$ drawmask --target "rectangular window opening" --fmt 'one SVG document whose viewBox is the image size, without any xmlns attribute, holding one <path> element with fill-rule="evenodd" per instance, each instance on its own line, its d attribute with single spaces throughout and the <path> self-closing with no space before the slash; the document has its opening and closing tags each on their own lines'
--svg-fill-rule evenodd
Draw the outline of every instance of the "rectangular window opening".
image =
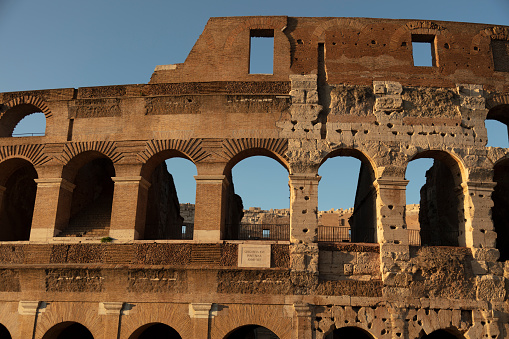
<svg viewBox="0 0 509 339">
<path fill-rule="evenodd" d="M 262 237 L 265 238 L 270 238 L 270 230 L 268 229 L 263 229 L 262 232 Z"/>
<path fill-rule="evenodd" d="M 412 35 L 412 46 L 413 58 L 414 66 L 429 67 L 436 66 L 435 43 L 435 35 L 418 35 Z"/>
<path fill-rule="evenodd" d="M 255 29 L 250 31 L 250 43 L 249 66 L 249 74 L 273 74 L 274 52 L 274 30 L 270 29 Z"/>
<path fill-rule="evenodd" d="M 505 72 L 509 72 L 509 41 L 503 40 L 491 40 L 491 46 L 495 71 Z"/>
</svg>

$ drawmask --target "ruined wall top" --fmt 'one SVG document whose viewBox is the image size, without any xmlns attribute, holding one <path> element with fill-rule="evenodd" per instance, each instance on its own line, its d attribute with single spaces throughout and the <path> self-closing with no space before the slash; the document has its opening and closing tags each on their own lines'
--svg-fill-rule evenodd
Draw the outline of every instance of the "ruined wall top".
<svg viewBox="0 0 509 339">
<path fill-rule="evenodd" d="M 238 81 L 287 81 L 290 74 L 319 74 L 320 47 L 323 51 L 328 83 L 344 83 L 368 86 L 374 80 L 381 79 L 399 82 L 403 85 L 441 87 L 453 87 L 458 83 L 474 83 L 484 85 L 485 89 L 508 90 L 509 62 L 507 54 L 509 47 L 509 26 L 438 21 L 361 18 L 333 18 L 327 17 L 313 18 L 277 16 L 261 17 L 233 17 L 211 18 L 186 60 L 183 64 L 158 66 L 152 76 L 150 83 L 179 82 Z M 274 37 L 274 65 L 273 74 L 249 74 L 250 36 L 265 36 Z M 412 52 L 412 42 L 428 42 L 432 45 L 433 67 L 414 67 Z"/>
</svg>

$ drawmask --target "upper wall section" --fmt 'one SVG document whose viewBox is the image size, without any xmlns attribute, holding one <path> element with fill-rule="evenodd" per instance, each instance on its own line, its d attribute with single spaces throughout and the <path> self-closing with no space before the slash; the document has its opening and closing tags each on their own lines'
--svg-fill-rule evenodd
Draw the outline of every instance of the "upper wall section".
<svg viewBox="0 0 509 339">
<path fill-rule="evenodd" d="M 229 81 L 287 81 L 290 74 L 318 74 L 324 70 L 329 84 L 345 83 L 360 85 L 369 85 L 375 80 L 399 81 L 402 85 L 442 87 L 454 87 L 458 83 L 469 83 L 482 84 L 486 90 L 508 91 L 509 87 L 509 27 L 492 25 L 436 21 L 359 18 L 311 18 L 272 16 L 268 17 L 237 17 L 211 18 L 186 60 L 183 64 L 158 66 L 152 76 L 150 83 Z M 274 40 L 274 61 L 273 74 L 249 74 L 250 37 L 261 31 L 272 33 Z M 412 41 L 431 43 L 434 67 L 414 66 L 412 54 Z"/>
</svg>

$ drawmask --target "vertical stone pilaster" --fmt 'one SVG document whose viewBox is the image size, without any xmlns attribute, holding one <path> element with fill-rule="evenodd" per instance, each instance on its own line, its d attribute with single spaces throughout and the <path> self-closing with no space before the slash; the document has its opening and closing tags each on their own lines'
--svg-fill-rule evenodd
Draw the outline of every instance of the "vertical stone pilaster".
<svg viewBox="0 0 509 339">
<path fill-rule="evenodd" d="M 312 324 L 312 311 L 309 304 L 301 303 L 297 303 L 293 305 L 294 309 L 295 321 L 295 330 L 294 334 L 295 338 L 300 339 L 313 339 Z"/>
<path fill-rule="evenodd" d="M 50 240 L 68 225 L 72 200 L 72 196 L 75 185 L 64 179 L 60 178 L 43 178 L 34 180 L 37 184 L 37 191 L 31 228 L 30 241 L 41 241 L 45 242 Z"/>
<path fill-rule="evenodd" d="M 225 219 L 226 191 L 229 183 L 225 175 L 194 175 L 196 182 L 196 204 L 193 239 L 196 241 L 207 242 L 218 242 L 222 239 L 225 229 Z"/>
<path fill-rule="evenodd" d="M 34 334 L 37 320 L 37 315 L 44 310 L 45 304 L 38 301 L 20 301 L 18 305 L 18 311 L 21 320 L 19 325 L 20 331 L 20 338 L 34 338 Z M 43 308 L 40 311 L 39 308 Z"/>
<path fill-rule="evenodd" d="M 209 325 L 210 319 L 216 315 L 213 308 L 214 304 L 210 303 L 190 303 L 189 306 L 189 315 L 193 322 L 194 332 L 194 339 L 209 339 Z"/>
<path fill-rule="evenodd" d="M 104 338 L 119 338 L 119 333 L 120 319 L 122 310 L 124 303 L 122 302 L 99 302 L 99 315 L 105 317 L 104 324 Z"/>
<path fill-rule="evenodd" d="M 377 209 L 378 213 L 377 230 L 378 243 L 390 243 L 395 244 L 408 245 L 408 232 L 404 218 L 406 205 L 406 188 L 408 180 L 396 178 L 378 178 L 375 183 L 375 187 L 377 191 Z"/>
<path fill-rule="evenodd" d="M 492 182 L 469 181 L 465 184 L 461 184 L 463 189 L 460 193 L 463 197 L 464 216 L 461 214 L 459 220 L 466 220 L 460 231 L 464 233 L 464 237 L 460 237 L 460 246 L 464 246 L 478 248 L 495 248 L 496 237 L 497 237 L 491 217 L 491 209 L 493 206 L 493 201 L 491 198 L 496 183 Z"/>
<path fill-rule="evenodd" d="M 134 176 L 132 177 L 114 177 L 111 179 L 115 182 L 110 225 L 110 236 L 116 240 L 127 241 L 143 238 L 145 226 L 145 221 L 147 206 L 148 190 L 151 184 L 141 176 Z"/>
</svg>

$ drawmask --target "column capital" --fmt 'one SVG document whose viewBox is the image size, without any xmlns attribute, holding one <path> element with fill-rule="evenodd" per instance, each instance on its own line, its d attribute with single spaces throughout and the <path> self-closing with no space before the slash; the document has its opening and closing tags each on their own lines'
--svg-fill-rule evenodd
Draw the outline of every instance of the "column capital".
<svg viewBox="0 0 509 339">
<path fill-rule="evenodd" d="M 309 304 L 305 303 L 294 303 L 293 306 L 295 313 L 297 317 L 310 317 L 312 314 L 311 309 Z"/>
<path fill-rule="evenodd" d="M 490 191 L 494 190 L 493 189 L 497 184 L 496 182 L 488 181 L 469 181 L 465 184 L 469 187 L 467 188 L 472 188 L 478 191 L 481 190 Z"/>
<path fill-rule="evenodd" d="M 373 185 L 377 188 L 386 189 L 392 189 L 405 190 L 409 182 L 409 180 L 397 178 L 379 178 L 374 181 Z"/>
<path fill-rule="evenodd" d="M 39 301 L 19 301 L 18 308 L 18 313 L 21 315 L 31 315 L 33 316 L 37 314 L 39 306 L 42 303 Z"/>
<path fill-rule="evenodd" d="M 101 315 L 120 315 L 122 309 L 124 304 L 123 302 L 101 302 L 99 303 L 99 307 L 98 314 Z"/>
<path fill-rule="evenodd" d="M 217 305 L 212 303 L 190 303 L 189 306 L 189 315 L 191 318 L 204 319 L 212 318 L 216 316 L 217 314 Z"/>
<path fill-rule="evenodd" d="M 221 183 L 225 185 L 229 184 L 229 182 L 226 176 L 224 175 L 195 175 L 194 177 L 197 183 L 204 184 L 217 184 Z"/>
<path fill-rule="evenodd" d="M 146 179 L 141 176 L 128 176 L 124 177 L 112 177 L 112 181 L 113 180 L 115 184 L 131 184 L 135 183 L 137 184 L 139 183 L 141 187 L 148 189 L 151 185 Z"/>
<path fill-rule="evenodd" d="M 37 184 L 38 189 L 39 188 L 44 187 L 60 187 L 65 189 L 70 192 L 73 192 L 73 190 L 77 186 L 63 178 L 42 178 L 40 179 L 34 179 L 34 180 Z"/>
<path fill-rule="evenodd" d="M 295 174 L 290 174 L 289 177 L 290 181 L 309 180 L 315 180 L 318 182 L 320 181 L 322 177 L 317 174 L 313 173 L 293 173 Z"/>
</svg>

